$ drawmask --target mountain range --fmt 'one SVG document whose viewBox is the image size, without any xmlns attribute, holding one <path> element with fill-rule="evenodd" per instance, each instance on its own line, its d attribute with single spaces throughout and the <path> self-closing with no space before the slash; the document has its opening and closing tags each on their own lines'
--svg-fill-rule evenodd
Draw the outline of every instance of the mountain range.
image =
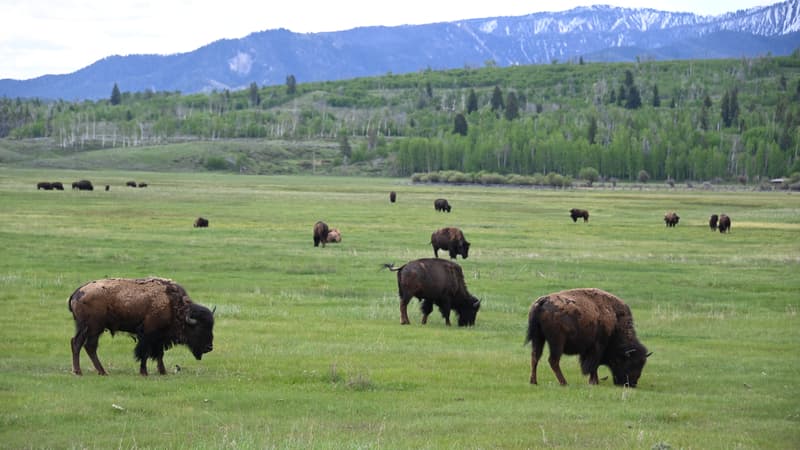
<svg viewBox="0 0 800 450">
<path fill-rule="evenodd" d="M 511 17 L 496 17 L 419 25 L 362 27 L 343 31 L 315 33 L 295 33 L 283 28 L 256 32 L 239 39 L 219 40 L 190 52 L 167 55 L 109 56 L 73 73 L 61 75 L 47 75 L 27 80 L 0 79 L 0 97 L 78 100 L 108 98 L 116 82 L 122 91 L 177 91 L 188 93 L 241 89 L 255 82 L 260 86 L 283 84 L 290 74 L 299 82 L 321 81 L 419 71 L 472 67 L 584 62 L 623 62 L 627 61 L 755 57 L 765 55 L 788 55 L 800 48 L 800 0 L 789 0 L 772 5 L 711 16 L 600 5 Z"/>
</svg>

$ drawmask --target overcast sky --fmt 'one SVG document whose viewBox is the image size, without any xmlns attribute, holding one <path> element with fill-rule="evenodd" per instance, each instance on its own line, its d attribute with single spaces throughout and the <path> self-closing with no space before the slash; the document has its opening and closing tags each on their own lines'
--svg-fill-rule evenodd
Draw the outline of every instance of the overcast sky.
<svg viewBox="0 0 800 450">
<path fill-rule="evenodd" d="M 711 15 L 779 3 L 774 0 L 564 0 L 545 6 L 541 0 L 467 0 L 453 1 L 431 0 L 372 1 L 364 0 L 272 0 L 256 2 L 245 0 L 0 0 L 0 78 L 27 79 L 47 74 L 71 73 L 107 56 L 135 54 L 166 54 L 188 52 L 222 38 L 240 38 L 254 32 L 283 27 L 295 32 L 341 31 L 361 26 L 416 24 L 500 16 L 516 16 L 545 11 L 563 11 L 574 7 L 599 4 Z"/>
</svg>

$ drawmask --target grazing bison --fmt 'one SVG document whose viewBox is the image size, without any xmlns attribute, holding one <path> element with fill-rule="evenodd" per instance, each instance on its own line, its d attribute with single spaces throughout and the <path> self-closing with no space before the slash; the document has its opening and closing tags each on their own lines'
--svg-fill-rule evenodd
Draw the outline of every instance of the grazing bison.
<svg viewBox="0 0 800 450">
<path fill-rule="evenodd" d="M 446 227 L 438 230 L 431 234 L 431 242 L 434 251 L 435 257 L 438 258 L 438 249 L 448 250 L 451 259 L 456 259 L 459 254 L 463 259 L 467 259 L 470 246 L 470 244 L 465 238 L 461 230 L 454 227 Z"/>
<path fill-rule="evenodd" d="M 139 188 L 144 188 L 148 186 L 148 184 L 146 183 L 141 182 L 137 184 Z"/>
<path fill-rule="evenodd" d="M 429 258 L 411 261 L 396 269 L 390 263 L 384 266 L 397 273 L 397 278 L 400 301 L 401 324 L 405 325 L 410 323 L 407 312 L 407 306 L 412 297 L 417 297 L 422 303 L 421 308 L 423 315 L 421 323 L 425 325 L 434 305 L 438 307 L 448 326 L 450 326 L 450 311 L 454 309 L 458 317 L 458 326 L 474 326 L 481 301 L 469 293 L 465 284 L 462 268 L 452 261 Z"/>
<path fill-rule="evenodd" d="M 327 243 L 340 243 L 342 238 L 341 239 L 341 234 L 339 230 L 335 228 L 331 228 L 333 229 L 330 229 L 325 239 L 326 244 Z"/>
<path fill-rule="evenodd" d="M 680 218 L 679 217 L 676 212 L 667 212 L 664 217 L 664 221 L 667 227 L 675 227 L 678 223 Z"/>
<path fill-rule="evenodd" d="M 41 189 L 48 190 L 53 190 L 53 186 L 52 183 L 48 182 L 41 182 L 37 183 L 37 190 L 43 190 Z"/>
<path fill-rule="evenodd" d="M 649 354 L 646 349 L 637 339 L 630 309 L 622 300 L 603 290 L 590 288 L 566 290 L 541 297 L 534 302 L 529 310 L 526 342 L 532 342 L 530 384 L 537 384 L 536 368 L 546 341 L 550 349 L 549 364 L 561 385 L 567 384 L 558 364 L 562 354 L 578 354 L 582 373 L 589 376 L 589 384 L 599 384 L 597 370 L 600 365 L 607 365 L 611 369 L 615 385 L 636 386 Z"/>
<path fill-rule="evenodd" d="M 92 183 L 88 180 L 79 180 L 81 181 L 73 182 L 72 185 L 72 189 L 86 190 L 93 191 L 93 187 Z"/>
<path fill-rule="evenodd" d="M 325 246 L 326 240 L 329 232 L 329 228 L 327 224 L 322 221 L 315 222 L 313 229 L 313 235 L 314 247 L 318 247 L 321 242 L 323 249 Z"/>
<path fill-rule="evenodd" d="M 396 202 L 396 193 L 395 191 L 391 191 L 389 196 L 391 204 Z"/>
<path fill-rule="evenodd" d="M 126 186 L 131 187 L 137 187 L 137 183 L 134 181 L 127 181 L 126 184 Z"/>
<path fill-rule="evenodd" d="M 721 214 L 719 218 L 718 228 L 720 233 L 725 233 L 729 231 L 730 231 L 731 225 L 731 221 L 730 217 L 725 214 Z"/>
<path fill-rule="evenodd" d="M 570 215 L 573 221 L 573 222 L 577 222 L 578 217 L 579 218 L 583 218 L 583 222 L 588 222 L 589 218 L 589 212 L 586 210 L 574 208 L 570 210 Z"/>
<path fill-rule="evenodd" d="M 112 335 L 118 331 L 130 332 L 137 342 L 134 350 L 135 358 L 140 361 L 140 375 L 148 375 L 146 364 L 148 358 L 156 360 L 159 374 L 166 374 L 163 358 L 164 351 L 177 344 L 185 344 L 199 361 L 205 353 L 212 351 L 214 318 L 213 311 L 192 301 L 182 286 L 170 280 L 158 278 L 134 279 L 121 279 L 117 278 L 92 281 L 79 287 L 69 298 L 68 306 L 75 320 L 76 332 L 71 341 L 73 372 L 78 375 L 82 374 L 80 366 L 80 351 L 83 346 L 99 375 L 107 375 L 97 356 L 99 336 L 107 329 Z"/>
<path fill-rule="evenodd" d="M 53 182 L 52 185 L 53 189 L 63 191 L 64 189 L 63 184 L 60 182 Z"/>
<path fill-rule="evenodd" d="M 712 214 L 710 217 L 709 222 L 709 226 L 712 231 L 716 231 L 718 224 L 718 219 L 719 219 L 717 214 Z"/>
<path fill-rule="evenodd" d="M 202 217 L 198 217 L 195 221 L 193 226 L 196 228 L 198 227 L 202 227 L 204 228 L 209 226 L 209 221 L 206 219 Z"/>
<path fill-rule="evenodd" d="M 444 212 L 448 212 L 448 214 L 451 210 L 451 206 L 446 199 L 445 199 L 439 198 L 441 199 L 436 199 L 434 202 L 434 206 L 436 211 Z"/>
</svg>

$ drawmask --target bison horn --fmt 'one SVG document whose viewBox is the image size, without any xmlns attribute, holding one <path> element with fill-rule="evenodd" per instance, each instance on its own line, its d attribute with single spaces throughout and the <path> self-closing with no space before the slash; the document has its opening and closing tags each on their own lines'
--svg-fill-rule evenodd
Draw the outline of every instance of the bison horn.
<svg viewBox="0 0 800 450">
<path fill-rule="evenodd" d="M 626 357 L 630 357 L 631 354 L 637 351 L 635 350 L 637 349 L 630 349 L 624 352 Z"/>
<path fill-rule="evenodd" d="M 212 311 L 212 316 L 213 316 L 215 312 L 217 307 L 215 306 L 217 305 L 215 305 L 212 310 L 211 313 Z"/>
<path fill-rule="evenodd" d="M 187 316 L 186 319 L 186 323 L 192 326 L 196 325 L 198 321 L 190 316 Z"/>
<path fill-rule="evenodd" d="M 647 358 L 653 354 L 653 352 L 650 352 L 645 355 L 646 357 Z"/>
</svg>

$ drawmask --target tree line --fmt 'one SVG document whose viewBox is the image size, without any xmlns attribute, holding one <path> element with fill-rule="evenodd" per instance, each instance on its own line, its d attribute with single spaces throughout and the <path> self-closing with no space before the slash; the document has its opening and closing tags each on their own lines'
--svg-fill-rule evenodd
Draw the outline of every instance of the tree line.
<svg viewBox="0 0 800 450">
<path fill-rule="evenodd" d="M 404 176 L 422 172 L 450 171 L 529 175 L 555 173 L 576 178 L 584 168 L 594 169 L 604 178 L 635 180 L 643 170 L 656 180 L 758 179 L 783 176 L 800 170 L 800 58 L 797 51 L 792 56 L 692 61 L 566 64 L 431 71 L 329 82 L 302 83 L 289 74 L 283 86 L 259 86 L 254 82 L 244 89 L 184 95 L 179 92 L 124 92 L 115 83 L 108 100 L 75 102 L 1 98 L 0 103 L 0 136 L 13 139 L 48 138 L 56 148 L 79 150 L 161 144 L 190 140 L 255 139 L 329 140 L 341 143 L 343 165 L 378 159 L 389 161 L 394 174 Z"/>
</svg>

